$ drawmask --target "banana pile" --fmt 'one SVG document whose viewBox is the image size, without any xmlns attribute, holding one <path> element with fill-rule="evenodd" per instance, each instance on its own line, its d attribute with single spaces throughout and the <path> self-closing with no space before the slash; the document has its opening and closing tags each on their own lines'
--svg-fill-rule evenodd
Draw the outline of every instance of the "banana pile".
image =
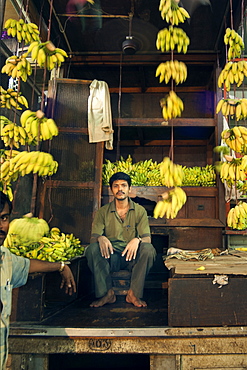
<svg viewBox="0 0 247 370">
<path fill-rule="evenodd" d="M 133 186 L 164 186 L 161 176 L 160 167 L 162 166 L 162 162 L 160 163 L 151 159 L 134 163 L 130 155 L 125 161 L 122 156 L 119 161 L 113 163 L 106 159 L 106 163 L 102 167 L 102 181 L 103 185 L 109 185 L 109 180 L 112 175 L 117 172 L 124 172 L 128 174 L 131 178 Z M 211 165 L 207 165 L 204 167 L 196 167 L 189 168 L 185 166 L 182 167 L 183 173 L 184 173 L 181 186 L 216 186 L 216 174 L 215 167 Z"/>
<path fill-rule="evenodd" d="M 34 41 L 36 41 L 40 39 L 39 34 L 40 36 L 40 33 L 37 25 L 31 22 L 27 23 L 22 19 L 17 20 L 10 18 L 5 21 L 4 27 L 7 31 L 8 36 L 15 37 L 16 37 L 20 44 L 23 40 L 25 44 L 29 44 Z"/>
<path fill-rule="evenodd" d="M 164 21 L 165 19 L 167 23 L 171 23 L 173 25 L 177 25 L 180 23 L 184 23 L 184 21 L 190 17 L 189 13 L 182 7 L 179 7 L 178 4 L 180 0 L 160 0 L 159 9 L 161 13 L 161 16 Z"/>
<path fill-rule="evenodd" d="M 231 229 L 243 230 L 247 228 L 247 203 L 245 202 L 240 201 L 235 207 L 230 209 L 227 216 L 227 223 L 228 227 L 233 228 Z"/>
<path fill-rule="evenodd" d="M 237 87 L 241 86 L 242 82 L 243 84 L 244 79 L 247 75 L 247 61 L 243 60 L 239 60 L 241 61 L 228 61 L 222 70 L 218 78 L 218 87 L 220 88 L 224 85 L 227 91 L 230 91 L 232 83 L 233 84 L 237 84 Z"/>
<path fill-rule="evenodd" d="M 167 97 L 160 99 L 160 103 L 162 110 L 162 114 L 165 121 L 178 117 L 180 117 L 184 108 L 184 106 L 183 102 L 173 90 L 172 90 L 165 96 Z"/>
<path fill-rule="evenodd" d="M 11 121 L 6 117 L 2 116 L 0 116 L 0 136 L 3 141 L 5 146 L 8 147 L 12 148 L 14 147 L 19 149 L 20 145 L 25 145 L 27 140 L 27 135 L 25 130 L 20 126 L 19 126 Z"/>
<path fill-rule="evenodd" d="M 183 166 L 183 171 L 184 175 L 182 183 L 182 186 L 201 186 L 205 187 L 216 186 L 216 174 L 215 167 L 212 165 L 207 165 L 204 167 L 195 166 L 193 167 L 187 167 Z"/>
<path fill-rule="evenodd" d="M 169 157 L 164 157 L 163 161 L 160 164 L 160 169 L 161 179 L 162 185 L 168 187 L 168 188 L 172 187 L 181 186 L 183 181 L 184 174 L 182 166 L 176 164 L 171 161 Z"/>
<path fill-rule="evenodd" d="M 67 57 L 68 57 L 67 52 L 60 48 L 56 48 L 51 41 L 47 41 L 42 43 L 38 41 L 33 41 L 29 46 L 28 51 L 27 49 L 27 54 L 31 54 L 32 61 L 36 61 L 40 68 L 47 68 L 49 71 L 57 67 L 60 67 L 63 62 L 64 62 L 66 56 Z"/>
<path fill-rule="evenodd" d="M 217 103 L 216 110 L 216 114 L 217 114 L 221 111 L 224 116 L 229 116 L 233 119 L 234 119 L 238 121 L 240 120 L 244 120 L 247 116 L 247 100 L 246 98 L 238 99 L 232 99 L 226 98 L 228 99 L 222 99 Z"/>
<path fill-rule="evenodd" d="M 243 126 L 235 126 L 232 128 L 223 130 L 221 134 L 221 137 L 228 146 L 233 150 L 238 153 L 245 154 L 247 151 L 247 128 Z"/>
<path fill-rule="evenodd" d="M 29 152 L 23 151 L 17 154 L 11 158 L 5 161 L 0 165 L 1 177 L 1 181 L 7 184 L 13 181 L 16 181 L 19 176 L 24 176 L 30 173 L 37 174 L 42 177 L 51 176 L 56 173 L 58 166 L 58 162 L 54 160 L 51 154 L 45 152 L 37 151 L 33 151 Z"/>
<path fill-rule="evenodd" d="M 171 26 L 168 27 L 170 28 L 165 28 L 159 31 L 157 35 L 156 44 L 156 46 L 157 50 L 161 50 L 163 52 L 173 51 L 175 50 L 179 53 L 183 52 L 185 54 L 187 51 L 188 47 L 190 43 L 190 39 L 189 38 L 182 28 L 175 27 Z"/>
<path fill-rule="evenodd" d="M 164 217 L 168 219 L 174 219 L 177 215 L 179 211 L 183 206 L 186 202 L 187 198 L 185 191 L 181 188 L 179 187 L 175 187 L 175 188 L 162 194 L 162 200 L 158 201 L 154 209 L 153 216 L 155 219 Z"/>
<path fill-rule="evenodd" d="M 231 60 L 236 58 L 240 58 L 243 50 L 244 50 L 244 43 L 242 37 L 233 29 L 227 28 L 224 37 L 224 41 L 225 45 L 229 45 L 228 52 L 227 51 L 228 59 L 229 60 Z"/>
<path fill-rule="evenodd" d="M 38 110 L 38 111 L 25 110 L 20 117 L 20 121 L 21 125 L 25 130 L 27 134 L 28 138 L 27 144 L 32 145 L 36 145 L 38 141 L 43 140 L 43 141 L 47 140 L 51 140 L 53 137 L 58 135 L 58 128 L 55 122 L 52 118 L 47 118 L 42 111 Z"/>
<path fill-rule="evenodd" d="M 176 60 L 172 60 L 162 63 L 160 63 L 156 70 L 156 77 L 160 76 L 159 81 L 160 83 L 164 81 L 167 84 L 171 78 L 175 81 L 176 85 L 182 83 L 186 80 L 187 76 L 187 67 L 184 62 L 180 62 Z"/>
<path fill-rule="evenodd" d="M 12 107 L 19 110 L 22 110 L 22 106 L 28 108 L 28 103 L 27 99 L 23 96 L 21 92 L 18 92 L 10 88 L 6 90 L 1 86 L 0 87 L 0 107 L 3 108 L 12 109 Z"/>
<path fill-rule="evenodd" d="M 16 235 L 9 233 L 6 238 L 4 242 L 5 247 L 9 248 L 11 252 L 19 256 L 26 257 L 32 259 L 37 259 L 51 262 L 62 261 L 66 261 L 78 256 L 82 256 L 84 252 L 84 246 L 81 245 L 81 241 L 72 234 L 74 233 L 68 234 L 61 232 L 59 228 L 53 227 L 47 236 L 43 236 L 39 241 L 31 243 L 29 241 L 26 245 L 25 243 L 20 244 Z"/>
<path fill-rule="evenodd" d="M 30 62 L 27 59 L 27 53 L 23 53 L 20 57 L 13 55 L 7 58 L 4 66 L 2 68 L 0 72 L 5 73 L 13 78 L 19 78 L 23 81 L 25 82 L 27 81 L 27 77 L 31 75 L 32 74 L 32 70 Z"/>
</svg>

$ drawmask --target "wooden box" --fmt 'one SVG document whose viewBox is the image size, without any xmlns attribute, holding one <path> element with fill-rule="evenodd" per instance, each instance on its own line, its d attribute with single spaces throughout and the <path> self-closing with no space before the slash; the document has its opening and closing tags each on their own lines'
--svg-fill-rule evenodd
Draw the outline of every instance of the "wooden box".
<svg viewBox="0 0 247 370">
<path fill-rule="evenodd" d="M 61 279 L 59 272 L 43 273 L 34 273 L 29 275 L 27 283 L 22 287 L 13 289 L 13 296 L 11 321 L 40 321 L 63 308 L 78 298 L 78 295 L 86 294 L 85 289 L 86 287 L 88 290 L 87 283 L 83 289 L 80 285 L 83 279 L 85 283 L 85 273 L 88 273 L 85 257 L 79 257 L 72 260 L 70 265 L 76 284 L 77 292 L 71 295 L 66 294 L 64 289 L 60 289 Z"/>
<path fill-rule="evenodd" d="M 214 276 L 209 277 L 191 277 L 173 278 L 169 279 L 168 288 L 168 325 L 181 327 L 206 326 L 243 326 L 247 325 L 247 298 L 246 294 L 247 288 L 247 277 L 229 277 L 229 283 L 221 288 L 217 284 L 213 285 Z"/>
<path fill-rule="evenodd" d="M 182 260 L 174 257 L 166 259 L 165 264 L 167 268 L 171 271 L 171 276 L 168 282 L 168 325 L 181 327 L 202 326 L 243 326 L 247 325 L 247 297 L 246 293 L 247 285 L 247 273 L 246 269 L 247 253 L 243 252 L 233 252 L 233 255 L 220 255 L 204 260 Z M 203 270 L 196 270 L 202 266 L 206 269 Z"/>
</svg>

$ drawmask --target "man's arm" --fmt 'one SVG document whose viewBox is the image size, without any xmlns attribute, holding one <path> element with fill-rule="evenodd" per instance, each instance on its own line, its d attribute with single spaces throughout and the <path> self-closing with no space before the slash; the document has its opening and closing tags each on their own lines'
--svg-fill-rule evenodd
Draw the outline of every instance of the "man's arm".
<svg viewBox="0 0 247 370">
<path fill-rule="evenodd" d="M 30 259 L 30 262 L 29 273 L 40 272 L 50 272 L 59 271 L 61 275 L 62 279 L 62 281 L 60 287 L 61 288 L 65 287 L 65 292 L 71 295 L 76 292 L 76 286 L 73 275 L 69 266 L 63 263 L 59 262 L 53 262 L 43 261 L 35 259 Z"/>
</svg>

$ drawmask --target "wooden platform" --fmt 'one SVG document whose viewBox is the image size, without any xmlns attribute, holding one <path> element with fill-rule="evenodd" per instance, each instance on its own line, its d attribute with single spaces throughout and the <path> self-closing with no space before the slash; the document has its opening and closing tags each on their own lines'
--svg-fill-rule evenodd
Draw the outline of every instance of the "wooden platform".
<svg viewBox="0 0 247 370">
<path fill-rule="evenodd" d="M 232 251 L 233 254 L 218 256 L 213 259 L 208 259 L 204 261 L 184 261 L 174 258 L 170 259 L 165 262 L 166 267 L 171 271 L 171 277 L 168 283 L 168 325 L 185 327 L 196 326 L 222 326 L 247 325 L 247 298 L 246 294 L 247 288 L 247 252 L 242 252 Z M 205 270 L 197 270 L 200 266 L 205 266 Z"/>
</svg>

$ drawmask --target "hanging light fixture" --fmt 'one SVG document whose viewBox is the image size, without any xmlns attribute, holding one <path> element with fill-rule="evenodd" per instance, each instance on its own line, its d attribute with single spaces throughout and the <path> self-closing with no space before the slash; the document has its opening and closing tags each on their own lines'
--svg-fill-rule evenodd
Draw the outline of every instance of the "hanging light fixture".
<svg viewBox="0 0 247 370">
<path fill-rule="evenodd" d="M 125 53 L 123 54 L 131 55 L 135 54 L 135 53 L 137 50 L 137 44 L 134 39 L 132 35 L 132 25 L 133 13 L 130 13 L 129 16 L 129 35 L 127 36 L 126 37 L 125 41 L 123 41 L 122 46 L 122 51 Z"/>
</svg>

